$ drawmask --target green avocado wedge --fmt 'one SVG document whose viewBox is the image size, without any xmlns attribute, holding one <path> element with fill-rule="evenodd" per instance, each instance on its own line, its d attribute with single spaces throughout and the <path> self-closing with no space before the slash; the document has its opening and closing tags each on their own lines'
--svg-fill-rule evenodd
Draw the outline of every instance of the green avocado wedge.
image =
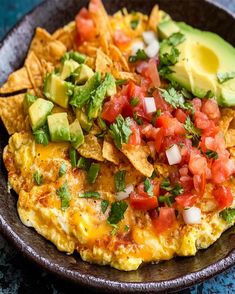
<svg viewBox="0 0 235 294">
<path fill-rule="evenodd" d="M 180 53 L 177 62 L 173 65 L 169 65 L 168 69 L 165 73 L 164 77 L 171 81 L 175 81 L 176 82 L 191 92 L 197 97 L 202 98 L 208 97 L 209 93 L 216 98 L 217 101 L 220 106 L 230 107 L 235 105 L 235 78 L 231 78 L 221 83 L 219 80 L 217 75 L 221 76 L 222 75 L 229 76 L 230 73 L 234 72 L 235 66 L 235 48 L 215 33 L 198 30 L 182 22 L 175 22 L 169 19 L 164 26 L 160 24 L 161 36 L 169 36 L 168 30 L 172 31 L 172 27 L 178 26 L 179 32 L 185 36 L 185 40 L 176 46 Z M 172 44 L 170 44 L 168 37 L 162 41 L 160 52 L 160 61 L 166 54 L 171 52 Z M 168 24 L 173 23 L 173 25 Z"/>
<path fill-rule="evenodd" d="M 70 141 L 70 133 L 69 124 L 66 111 L 63 113 L 58 113 L 52 114 L 47 117 L 48 126 L 51 140 L 53 142 L 57 142 Z"/>
</svg>

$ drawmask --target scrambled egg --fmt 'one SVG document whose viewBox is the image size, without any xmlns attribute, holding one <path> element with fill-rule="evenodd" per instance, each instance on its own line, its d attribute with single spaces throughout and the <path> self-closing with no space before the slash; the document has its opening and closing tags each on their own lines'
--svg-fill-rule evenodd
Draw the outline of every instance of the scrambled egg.
<svg viewBox="0 0 235 294">
<path fill-rule="evenodd" d="M 21 132 L 13 135 L 4 151 L 4 161 L 9 174 L 9 181 L 14 190 L 19 194 L 18 207 L 18 213 L 23 223 L 27 226 L 35 228 L 37 232 L 55 244 L 59 250 L 71 254 L 75 251 L 79 252 L 83 260 L 104 265 L 110 265 L 118 269 L 128 271 L 137 269 L 143 263 L 170 259 L 176 255 L 185 256 L 195 255 L 198 249 L 208 247 L 220 237 L 221 233 L 230 226 L 221 218 L 213 205 L 210 185 L 207 186 L 207 191 L 197 206 L 201 207 L 202 213 L 202 223 L 197 225 L 185 225 L 180 215 L 176 225 L 171 229 L 160 235 L 155 234 L 148 212 L 135 211 L 129 205 L 124 218 L 119 224 L 118 231 L 106 222 L 109 210 L 102 214 L 100 199 L 86 199 L 78 197 L 80 192 L 86 191 L 88 185 L 84 171 L 72 168 L 69 158 L 69 145 L 65 143 L 51 143 L 47 146 L 37 145 L 33 139 L 31 133 Z M 109 180 L 114 173 L 125 166 L 127 173 L 127 183 L 138 184 L 142 178 L 139 172 L 134 170 L 129 162 L 120 162 L 118 166 L 104 160 L 101 164 L 101 172 L 92 188 L 100 193 L 103 199 L 114 201 L 115 197 L 115 191 L 114 182 Z M 55 191 L 66 181 L 71 195 L 70 206 L 64 212 L 61 208 L 61 201 Z M 32 175 L 38 170 L 43 176 L 43 183 L 39 186 L 35 184 Z M 57 177 L 62 162 L 67 166 L 67 172 L 61 177 Z M 234 182 L 229 184 L 234 193 Z"/>
</svg>

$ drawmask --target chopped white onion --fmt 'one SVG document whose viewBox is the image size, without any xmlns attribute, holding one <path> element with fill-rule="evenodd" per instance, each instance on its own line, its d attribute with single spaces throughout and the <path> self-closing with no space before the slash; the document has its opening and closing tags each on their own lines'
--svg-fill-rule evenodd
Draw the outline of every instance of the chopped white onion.
<svg viewBox="0 0 235 294">
<path fill-rule="evenodd" d="M 134 191 L 134 187 L 131 183 L 130 185 L 127 185 L 125 191 L 118 192 L 116 195 L 116 199 L 119 201 L 123 200 L 129 197 L 130 193 Z"/>
<path fill-rule="evenodd" d="M 143 38 L 145 43 L 149 45 L 150 44 L 154 41 L 156 40 L 156 36 L 154 32 L 152 31 L 146 31 L 142 33 Z"/>
<path fill-rule="evenodd" d="M 132 46 L 132 55 L 136 55 L 136 54 L 139 49 L 142 50 L 144 49 L 144 43 L 141 41 L 137 41 L 133 43 Z"/>
<path fill-rule="evenodd" d="M 151 58 L 155 57 L 158 53 L 160 48 L 159 42 L 156 40 L 153 41 L 153 42 L 148 45 L 145 49 L 145 52 L 148 57 Z"/>
<path fill-rule="evenodd" d="M 201 212 L 200 208 L 195 207 L 191 207 L 187 209 L 184 209 L 182 215 L 183 213 L 183 218 L 185 223 L 188 224 L 200 224 L 201 222 Z"/>
<path fill-rule="evenodd" d="M 145 97 L 144 99 L 144 103 L 145 109 L 148 114 L 151 113 L 155 112 L 156 110 L 156 106 L 155 101 L 153 97 Z"/>
<path fill-rule="evenodd" d="M 182 158 L 181 155 L 180 149 L 179 149 L 178 145 L 174 144 L 174 145 L 167 150 L 166 149 L 166 154 L 168 161 L 169 165 L 172 165 L 180 163 Z"/>
</svg>

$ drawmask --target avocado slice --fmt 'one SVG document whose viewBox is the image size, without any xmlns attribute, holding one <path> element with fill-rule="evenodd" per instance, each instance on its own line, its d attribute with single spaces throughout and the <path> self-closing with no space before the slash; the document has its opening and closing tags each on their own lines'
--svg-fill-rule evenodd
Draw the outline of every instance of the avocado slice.
<svg viewBox="0 0 235 294">
<path fill-rule="evenodd" d="M 84 137 L 82 129 L 78 120 L 79 119 L 75 119 L 75 121 L 69 126 L 70 132 L 71 143 L 74 148 L 76 149 L 81 145 L 84 143 Z"/>
<path fill-rule="evenodd" d="M 82 108 L 87 102 L 90 98 L 92 92 L 99 86 L 101 79 L 101 74 L 98 72 L 96 72 L 90 79 L 89 78 L 85 84 L 85 85 L 80 86 L 76 86 L 74 89 L 74 92 L 72 98 L 71 98 L 69 103 L 73 106 L 75 107 Z"/>
<path fill-rule="evenodd" d="M 91 100 L 88 107 L 88 118 L 91 120 L 97 118 L 101 110 L 104 99 L 108 94 L 109 97 L 111 93 L 112 94 L 116 92 L 116 85 L 114 77 L 109 73 L 106 73 L 104 80 L 96 90 L 94 94 L 91 98 Z"/>
<path fill-rule="evenodd" d="M 71 84 L 64 81 L 57 75 L 54 73 L 50 73 L 46 78 L 44 84 L 44 94 L 47 98 L 60 106 L 64 108 L 68 108 L 69 96 L 69 91 L 71 86 L 72 88 Z"/>
<path fill-rule="evenodd" d="M 92 69 L 88 66 L 84 64 L 82 64 L 76 71 L 76 72 L 78 75 L 76 78 L 76 83 L 79 84 L 83 84 L 94 75 L 94 73 Z"/>
<path fill-rule="evenodd" d="M 37 97 L 35 95 L 28 93 L 26 93 L 24 97 L 23 105 L 24 111 L 27 115 L 30 106 L 37 100 Z"/>
<path fill-rule="evenodd" d="M 52 143 L 53 142 L 70 141 L 70 132 L 68 119 L 67 114 L 66 112 L 62 113 L 58 113 L 52 114 L 47 117 L 48 126 L 51 139 Z"/>
<path fill-rule="evenodd" d="M 194 28 L 182 22 L 174 22 L 182 34 L 186 37 L 185 41 L 177 46 L 177 48 L 180 52 L 179 61 L 174 65 L 169 67 L 172 71 L 172 73 L 166 75 L 167 79 L 177 82 L 198 97 L 203 98 L 207 97 L 208 93 L 211 92 L 215 97 L 220 106 L 235 106 L 235 78 L 220 84 L 217 79 L 217 73 L 225 73 L 234 71 L 235 65 L 235 48 L 216 34 L 211 32 L 203 31 Z M 170 45 L 165 45 L 168 43 L 164 41 L 164 46 L 161 48 L 160 56 L 166 52 L 169 52 Z"/>
<path fill-rule="evenodd" d="M 54 106 L 55 105 L 51 102 L 41 98 L 38 98 L 29 108 L 29 117 L 31 126 L 33 131 L 35 131 L 44 125 L 47 119 L 47 117 L 50 113 L 52 109 Z"/>
<path fill-rule="evenodd" d="M 69 77 L 70 77 L 73 72 L 78 68 L 79 68 L 80 64 L 73 60 L 65 60 L 65 61 L 62 66 L 60 74 L 60 78 L 63 80 L 65 80 Z"/>
<path fill-rule="evenodd" d="M 163 21 L 159 23 L 158 28 L 158 34 L 160 38 L 161 39 L 165 39 L 170 37 L 171 35 L 180 31 L 179 27 L 177 26 L 173 20 L 169 19 L 164 21 Z"/>
<path fill-rule="evenodd" d="M 92 126 L 92 121 L 89 120 L 87 116 L 81 109 L 77 108 L 76 109 L 75 111 L 76 117 L 78 120 L 83 130 L 87 131 L 88 133 Z"/>
</svg>

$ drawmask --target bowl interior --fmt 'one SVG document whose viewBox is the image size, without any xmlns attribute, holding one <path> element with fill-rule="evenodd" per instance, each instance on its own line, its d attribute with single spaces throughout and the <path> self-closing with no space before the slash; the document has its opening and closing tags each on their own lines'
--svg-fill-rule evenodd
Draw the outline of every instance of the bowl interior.
<svg viewBox="0 0 235 294">
<path fill-rule="evenodd" d="M 152 265 L 146 265 L 134 272 L 123 272 L 107 267 L 103 267 L 82 262 L 78 255 L 68 256 L 56 250 L 55 246 L 40 236 L 32 229 L 26 228 L 20 221 L 16 209 L 17 195 L 12 192 L 7 194 L 7 177 L 3 162 L 1 160 L 0 189 L 0 229 L 23 254 L 44 268 L 68 280 L 100 289 L 122 291 L 133 291 L 176 290 L 193 284 L 211 276 L 225 269 L 235 263 L 235 229 L 233 228 L 224 233 L 220 239 L 208 249 L 200 251 L 195 257 L 183 258 L 176 258 L 170 261 Z M 41 26 L 51 32 L 72 20 L 79 9 L 88 3 L 83 0 L 51 0 L 43 3 L 27 16 L 4 40 L 0 49 L 0 65 L 1 71 L 0 84 L 5 81 L 10 73 L 20 67 L 26 55 L 30 41 L 33 35 L 35 27 Z M 162 9 L 167 11 L 175 20 L 184 21 L 198 28 L 215 32 L 235 46 L 235 34 L 230 33 L 235 31 L 235 20 L 232 15 L 225 11 L 204 0 L 160 0 L 156 1 L 152 0 L 145 1 L 139 0 L 116 0 L 110 1 L 103 1 L 108 11 L 112 13 L 125 6 L 130 10 L 138 10 L 149 13 L 154 4 L 159 4 Z M 0 123 L 0 153 L 1 159 L 4 146 L 7 144 L 8 136 L 2 123 Z"/>
</svg>

